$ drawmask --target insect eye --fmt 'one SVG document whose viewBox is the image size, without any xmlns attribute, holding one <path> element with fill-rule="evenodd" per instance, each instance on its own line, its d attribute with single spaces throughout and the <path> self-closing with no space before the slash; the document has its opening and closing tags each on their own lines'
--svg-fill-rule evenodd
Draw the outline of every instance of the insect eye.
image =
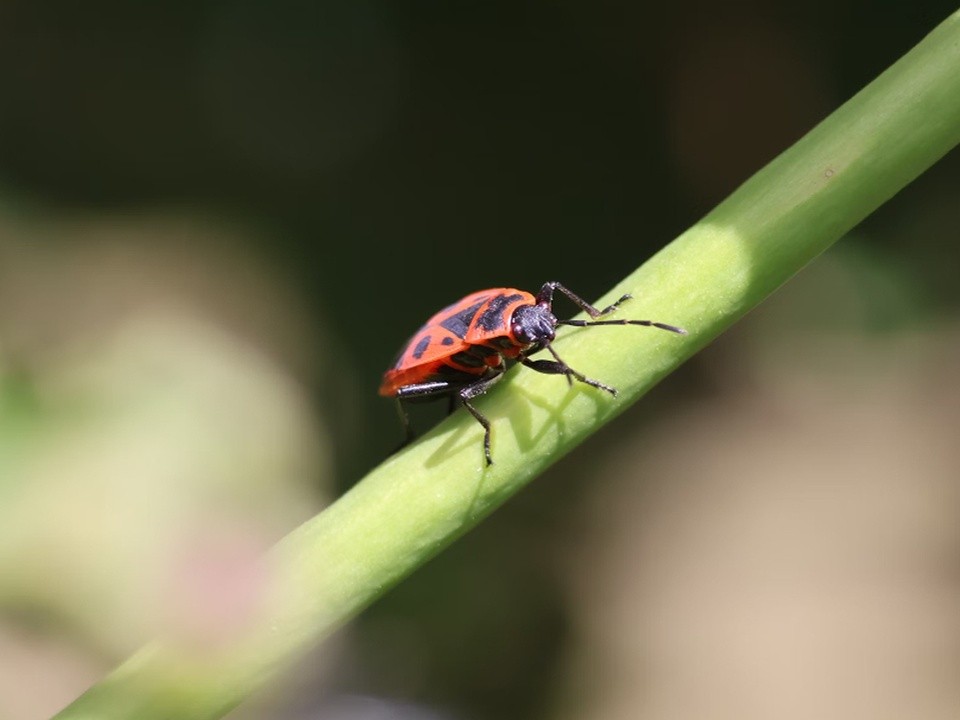
<svg viewBox="0 0 960 720">
<path fill-rule="evenodd" d="M 514 322 L 512 328 L 512 333 L 517 341 L 524 344 L 528 344 L 532 342 L 532 338 L 528 335 L 527 328 L 521 323 Z"/>
</svg>

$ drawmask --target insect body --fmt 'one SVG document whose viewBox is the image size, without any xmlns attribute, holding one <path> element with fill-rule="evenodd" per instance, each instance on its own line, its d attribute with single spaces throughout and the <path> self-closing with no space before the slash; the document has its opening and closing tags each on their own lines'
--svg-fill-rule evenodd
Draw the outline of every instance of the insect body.
<svg viewBox="0 0 960 720">
<path fill-rule="evenodd" d="M 551 346 L 558 326 L 631 325 L 654 327 L 680 334 L 687 334 L 682 328 L 647 320 L 596 320 L 615 311 L 631 295 L 625 295 L 609 307 L 597 309 L 558 282 L 546 282 L 536 296 L 524 291 L 510 288 L 496 288 L 473 293 L 435 314 L 404 346 L 394 364 L 384 375 L 379 392 L 381 396 L 395 398 L 408 443 L 414 436 L 403 403 L 448 397 L 451 412 L 459 401 L 484 428 L 484 452 L 487 464 L 492 464 L 490 449 L 490 422 L 471 402 L 498 381 L 509 366 L 518 362 L 541 373 L 564 375 L 571 384 L 575 380 L 616 395 L 614 388 L 587 377 L 567 365 Z M 553 294 L 557 289 L 590 316 L 591 320 L 558 320 L 552 313 Z M 545 348 L 554 359 L 531 360 L 529 356 Z"/>
</svg>

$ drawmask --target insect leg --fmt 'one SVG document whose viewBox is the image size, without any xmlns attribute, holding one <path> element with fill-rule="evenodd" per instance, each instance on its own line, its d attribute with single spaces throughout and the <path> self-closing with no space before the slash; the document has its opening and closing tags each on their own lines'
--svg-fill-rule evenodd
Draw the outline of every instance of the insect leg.
<svg viewBox="0 0 960 720">
<path fill-rule="evenodd" d="M 405 435 L 405 439 L 396 450 L 401 449 L 412 442 L 416 436 L 404 405 L 404 400 L 427 399 L 448 395 L 452 404 L 454 400 L 454 394 L 463 384 L 444 381 L 434 381 L 408 385 L 399 388 L 396 394 L 396 404 L 398 413 Z"/>
<path fill-rule="evenodd" d="M 439 381 L 430 381 L 402 386 L 396 392 L 395 396 L 399 399 L 406 399 L 423 398 L 444 395 L 458 390 L 463 386 L 463 382 Z"/>
<path fill-rule="evenodd" d="M 485 379 L 462 388 L 458 394 L 463 405 L 480 424 L 484 429 L 484 451 L 486 462 L 488 466 L 493 463 L 490 450 L 491 440 L 491 427 L 488 419 L 471 404 L 470 400 L 483 394 L 494 384 L 502 378 L 502 372 L 492 377 Z"/>
<path fill-rule="evenodd" d="M 550 281 L 543 285 L 536 298 L 538 305 L 552 306 L 554 290 L 558 290 L 592 318 L 597 318 L 615 311 L 619 305 L 632 297 L 630 294 L 625 294 L 621 298 L 611 305 L 603 309 L 598 309 L 570 290 L 557 281 Z"/>
<path fill-rule="evenodd" d="M 414 439 L 406 413 L 401 404 L 403 400 L 438 397 L 445 395 L 449 395 L 453 403 L 456 397 L 484 429 L 484 447 L 485 457 L 488 465 L 492 464 L 490 449 L 490 437 L 491 433 L 490 424 L 486 417 L 469 402 L 471 400 L 483 394 L 496 382 L 502 377 L 502 370 L 495 375 L 466 385 L 461 382 L 435 381 L 413 384 L 402 387 L 397 391 L 398 409 L 407 434 L 407 440 L 404 445 Z"/>
<path fill-rule="evenodd" d="M 415 433 L 410 422 L 408 413 L 407 413 L 402 401 L 399 397 L 396 400 L 396 407 L 405 435 L 405 439 L 401 445 L 401 448 L 411 443 L 415 437 Z"/>
<path fill-rule="evenodd" d="M 618 395 L 616 389 L 603 383 L 585 376 L 568 365 L 560 358 L 549 344 L 545 348 L 554 356 L 555 360 L 531 360 L 525 357 L 520 361 L 523 365 L 541 373 L 550 374 L 562 374 L 567 377 L 568 383 L 572 384 L 571 378 L 588 385 L 608 392 L 614 396 Z"/>
</svg>

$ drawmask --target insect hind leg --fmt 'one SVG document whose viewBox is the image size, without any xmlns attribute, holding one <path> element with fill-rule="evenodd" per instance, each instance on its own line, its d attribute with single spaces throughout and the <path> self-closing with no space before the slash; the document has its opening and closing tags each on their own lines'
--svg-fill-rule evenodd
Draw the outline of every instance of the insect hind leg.
<svg viewBox="0 0 960 720">
<path fill-rule="evenodd" d="M 398 450 L 410 444 L 415 439 L 416 435 L 411 423 L 410 419 L 402 400 L 398 397 L 396 400 L 396 408 L 404 433 L 404 440 L 397 449 Z"/>
<path fill-rule="evenodd" d="M 455 401 L 455 395 L 460 386 L 449 382 L 440 381 L 438 382 L 427 382 L 408 385 L 400 388 L 395 396 L 397 413 L 404 431 L 404 439 L 394 452 L 397 452 L 413 442 L 416 435 L 404 404 L 406 402 L 428 401 L 440 398 L 447 394 L 452 405 Z"/>
</svg>

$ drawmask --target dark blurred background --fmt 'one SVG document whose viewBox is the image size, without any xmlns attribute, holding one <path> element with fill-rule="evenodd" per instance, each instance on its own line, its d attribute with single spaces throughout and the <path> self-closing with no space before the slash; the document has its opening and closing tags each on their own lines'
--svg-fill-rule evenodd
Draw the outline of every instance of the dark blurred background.
<svg viewBox="0 0 960 720">
<path fill-rule="evenodd" d="M 956 8 L 949 2 L 674 3 L 651 6 L 617 0 L 554 3 L 325 1 L 5 2 L 0 12 L 0 718 L 42 718 L 66 703 L 158 630 L 226 634 L 242 619 L 245 560 L 318 510 L 383 459 L 401 437 L 392 406 L 375 395 L 380 375 L 401 343 L 432 311 L 475 289 L 502 285 L 530 288 L 556 278 L 592 299 L 635 268 L 892 63 Z M 955 152 L 911 185 L 749 318 L 464 539 L 405 582 L 236 717 L 378 720 L 385 718 L 523 719 L 957 717 L 960 712 L 960 515 L 958 261 L 960 162 Z"/>
</svg>

